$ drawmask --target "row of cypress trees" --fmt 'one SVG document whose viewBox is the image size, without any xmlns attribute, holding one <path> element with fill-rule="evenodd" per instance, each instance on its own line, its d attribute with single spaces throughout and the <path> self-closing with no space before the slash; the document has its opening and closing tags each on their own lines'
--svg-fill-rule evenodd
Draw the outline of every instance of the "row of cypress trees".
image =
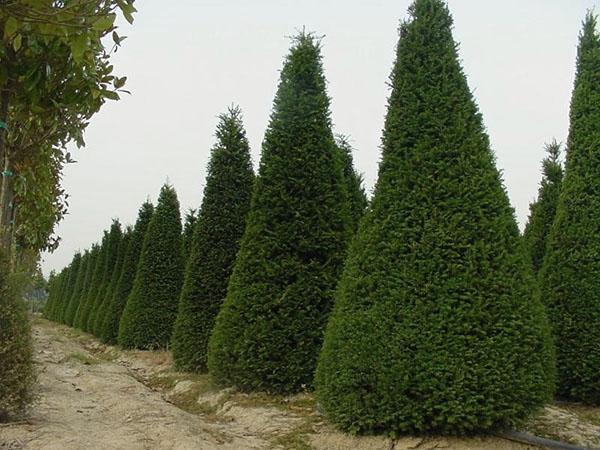
<svg viewBox="0 0 600 450">
<path fill-rule="evenodd" d="M 78 296 L 74 325 L 93 331 L 106 296 L 120 297 L 123 309 L 117 341 L 125 347 L 150 348 L 171 345 L 177 366 L 183 370 L 210 371 L 217 382 L 247 391 L 263 391 L 286 394 L 314 388 L 322 410 L 343 429 L 356 432 L 424 432 L 465 433 L 515 425 L 552 398 L 557 373 L 559 395 L 574 399 L 598 402 L 599 347 L 600 199 L 600 116 L 600 44 L 593 16 L 586 18 L 580 44 L 563 189 L 555 188 L 561 178 L 556 145 L 551 146 L 542 188 L 525 235 L 522 239 L 476 104 L 459 61 L 450 14 L 444 0 L 415 0 L 401 26 L 382 141 L 383 154 L 374 195 L 365 214 L 366 200 L 352 163 L 346 139 L 334 139 L 319 40 L 305 32 L 296 37 L 284 64 L 263 146 L 258 176 L 254 179 L 239 110 L 221 117 L 201 207 L 182 231 L 176 194 L 165 185 L 143 238 L 135 277 L 129 276 L 127 299 L 119 295 L 127 289 L 110 288 L 119 259 L 116 230 L 107 232 L 102 242 L 53 278 L 48 316 L 61 320 L 65 301 Z M 549 227 L 546 222 L 554 213 L 548 197 L 557 198 L 556 219 Z M 75 272 L 86 266 L 81 287 Z M 132 265 L 123 263 L 119 280 Z M 541 295 L 536 273 L 540 269 Z"/>
</svg>

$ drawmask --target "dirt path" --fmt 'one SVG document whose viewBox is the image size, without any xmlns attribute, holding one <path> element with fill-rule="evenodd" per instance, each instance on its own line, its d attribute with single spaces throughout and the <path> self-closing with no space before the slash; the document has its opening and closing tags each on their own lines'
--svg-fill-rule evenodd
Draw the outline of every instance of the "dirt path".
<svg viewBox="0 0 600 450">
<path fill-rule="evenodd" d="M 215 386 L 209 376 L 173 372 L 169 352 L 129 352 L 100 344 L 92 336 L 37 318 L 34 322 L 34 334 L 39 372 L 39 397 L 27 421 L 0 426 L 0 450 L 44 449 L 90 450 L 119 449 L 195 449 L 244 450 L 248 449 L 343 450 L 405 450 L 417 448 L 421 450 L 444 448 L 460 450 L 486 450 L 533 449 L 527 446 L 495 437 L 477 438 L 420 438 L 406 437 L 393 441 L 384 437 L 352 437 L 336 431 L 317 411 L 314 398 L 307 394 L 285 397 L 274 397 L 261 394 L 248 395 Z M 551 406 L 532 423 L 531 430 L 535 433 L 566 440 L 595 449 L 600 440 L 600 409 Z"/>
<path fill-rule="evenodd" d="M 43 323 L 37 323 L 34 329 L 37 359 L 40 365 L 40 397 L 27 423 L 0 428 L 0 448 L 17 449 L 151 449 L 229 449 L 264 448 L 264 441 L 230 430 L 224 435 L 221 424 L 206 423 L 198 416 L 188 413 L 165 401 L 159 392 L 154 391 L 137 380 L 132 371 L 119 362 L 99 360 L 80 343 L 64 336 L 59 329 Z"/>
</svg>

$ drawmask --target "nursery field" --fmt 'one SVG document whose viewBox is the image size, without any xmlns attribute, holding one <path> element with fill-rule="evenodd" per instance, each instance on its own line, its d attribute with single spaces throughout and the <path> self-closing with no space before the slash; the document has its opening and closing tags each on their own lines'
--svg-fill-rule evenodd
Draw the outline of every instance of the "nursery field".
<svg viewBox="0 0 600 450">
<path fill-rule="evenodd" d="M 537 448 L 498 437 L 449 438 L 405 437 L 397 440 L 381 437 L 353 437 L 339 432 L 330 426 L 318 412 L 313 397 L 308 394 L 281 397 L 239 393 L 230 389 L 222 390 L 215 386 L 208 375 L 194 375 L 172 371 L 172 360 L 169 351 L 125 351 L 101 344 L 90 335 L 38 318 L 34 320 L 35 355 L 40 374 L 40 384 L 30 418 L 25 421 L 0 426 L 0 449 L 79 449 L 83 448 L 122 449 L 320 449 L 324 450 L 345 449 L 385 450 L 450 448 L 457 449 L 525 449 Z M 549 407 L 528 426 L 531 432 L 592 448 L 600 446 L 600 409 L 562 404 Z"/>
</svg>

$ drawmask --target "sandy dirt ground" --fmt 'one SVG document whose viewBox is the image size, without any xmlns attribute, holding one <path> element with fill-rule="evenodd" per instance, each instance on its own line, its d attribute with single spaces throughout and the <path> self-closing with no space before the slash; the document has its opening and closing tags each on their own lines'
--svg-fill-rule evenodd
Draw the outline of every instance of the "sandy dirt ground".
<svg viewBox="0 0 600 450">
<path fill-rule="evenodd" d="M 46 450 L 61 449 L 240 449 L 395 450 L 447 448 L 462 450 L 522 449 L 535 448 L 495 437 L 462 439 L 446 438 L 403 438 L 395 441 L 381 437 L 351 437 L 336 431 L 317 413 L 313 398 L 307 394 L 281 399 L 264 395 L 247 395 L 214 386 L 207 375 L 180 374 L 172 371 L 169 352 L 126 352 L 100 344 L 88 335 L 36 318 L 34 332 L 39 375 L 38 400 L 25 420 L 11 424 L 0 425 L 0 450 L 42 449 Z M 600 432 L 600 428 L 591 428 L 588 433 Z"/>
</svg>

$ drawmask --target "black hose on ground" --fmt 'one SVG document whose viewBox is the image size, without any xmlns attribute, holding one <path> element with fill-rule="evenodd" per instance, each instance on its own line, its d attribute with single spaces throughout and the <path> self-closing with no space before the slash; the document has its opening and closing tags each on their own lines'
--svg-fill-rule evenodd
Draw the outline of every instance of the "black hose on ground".
<svg viewBox="0 0 600 450">
<path fill-rule="evenodd" d="M 539 437 L 529 433 L 513 431 L 506 432 L 498 433 L 496 435 L 502 438 L 518 442 L 548 448 L 562 450 L 595 450 L 590 447 L 583 447 L 560 441 Z"/>
</svg>

